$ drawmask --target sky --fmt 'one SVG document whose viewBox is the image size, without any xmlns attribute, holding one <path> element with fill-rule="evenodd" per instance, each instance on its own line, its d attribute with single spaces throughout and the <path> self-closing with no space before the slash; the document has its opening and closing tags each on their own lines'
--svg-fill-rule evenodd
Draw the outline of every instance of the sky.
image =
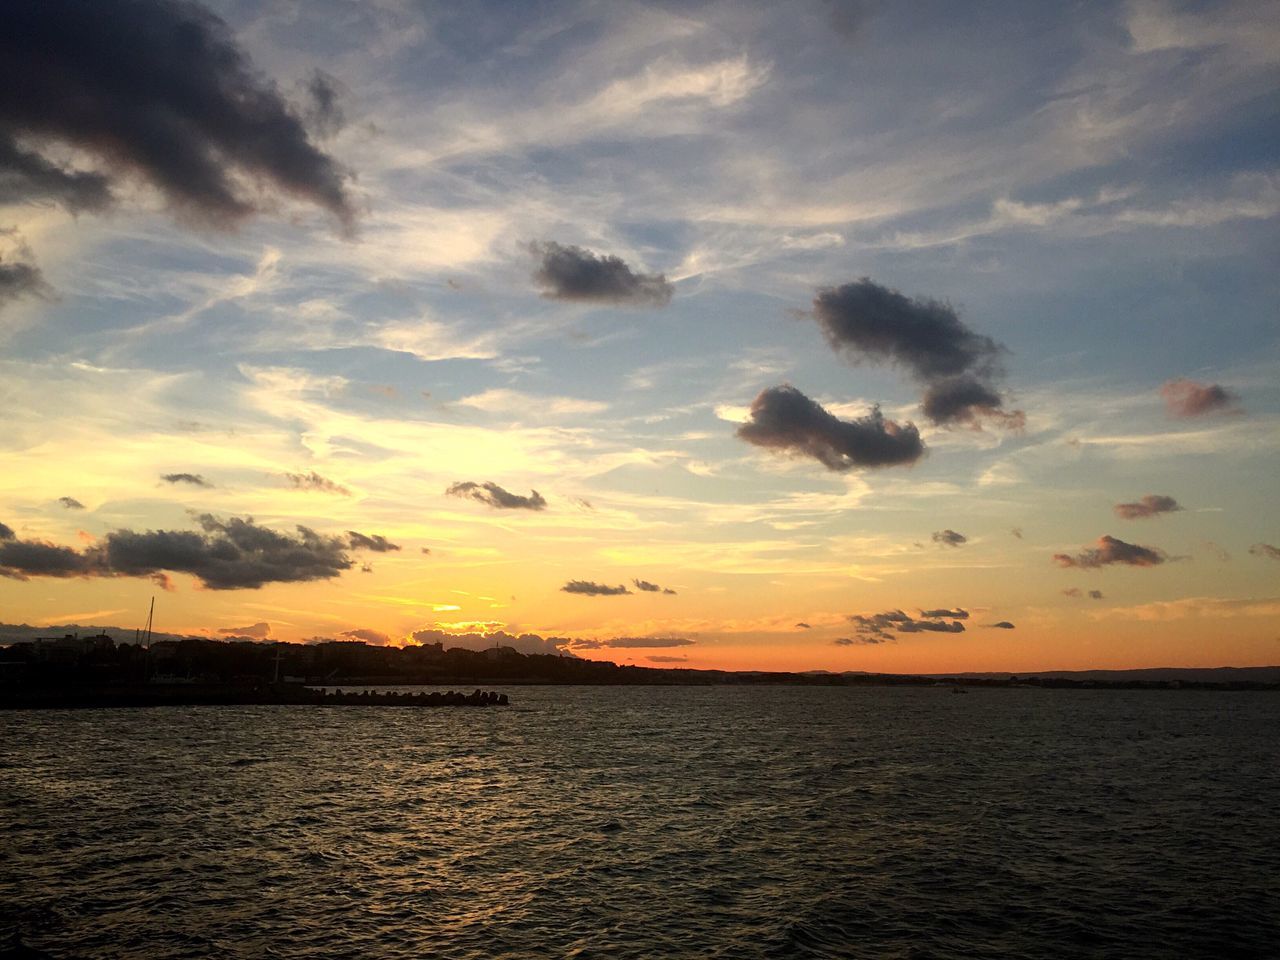
<svg viewBox="0 0 1280 960">
<path fill-rule="evenodd" d="M 155 595 L 157 630 L 225 637 L 514 647 L 653 666 L 900 672 L 1280 664 L 1280 4 L 1273 2 L 1072 4 L 571 2 L 439 4 L 401 0 L 16 1 L 0 14 L 0 622 L 140 626 Z"/>
</svg>

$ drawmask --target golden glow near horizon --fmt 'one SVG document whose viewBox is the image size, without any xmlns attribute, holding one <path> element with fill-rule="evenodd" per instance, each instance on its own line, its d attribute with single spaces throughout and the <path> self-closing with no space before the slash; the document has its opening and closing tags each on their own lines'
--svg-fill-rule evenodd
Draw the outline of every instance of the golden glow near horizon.
<svg viewBox="0 0 1280 960">
<path fill-rule="evenodd" d="M 456 35 L 466 66 L 428 56 L 436 15 L 360 8 L 340 38 L 309 8 L 284 32 L 267 7 L 210 3 L 232 43 L 281 88 L 319 67 L 335 72 L 345 124 L 317 125 L 302 93 L 285 106 L 312 126 L 284 132 L 336 165 L 305 175 L 244 160 L 234 142 L 206 144 L 255 216 L 212 209 L 222 200 L 182 195 L 144 161 L 59 132 L 0 128 L 63 169 L 104 172 L 115 199 L 110 212 L 26 185 L 0 204 L 0 453 L 0 623 L 136 627 L 157 592 L 157 629 L 171 633 L 410 642 L 415 632 L 526 635 L 522 647 L 656 667 L 912 672 L 1280 663 L 1280 363 L 1274 275 L 1280 173 L 1259 140 L 1258 98 L 1277 70 L 1275 26 L 1242 4 L 1231 30 L 1161 4 L 1089 13 L 1089 38 L 1069 63 L 1036 47 L 1059 26 L 1030 32 L 1008 65 L 973 72 L 965 35 L 885 9 L 855 37 L 833 32 L 821 12 L 672 11 L 605 5 L 586 30 L 568 5 L 531 22 L 499 9 L 477 8 L 485 29 Z M 259 588 L 216 589 L 152 540 L 109 565 L 62 577 L 40 543 L 103 556 L 119 532 L 173 531 L 218 540 L 204 514 L 297 538 L 299 525 L 320 534 L 329 577 L 301 580 L 292 560 L 272 561 Z M 885 292 L 898 318 L 934 323 L 933 342 L 851 328 Z M 894 427 L 874 451 L 863 441 L 875 405 Z M 845 425 L 790 407 L 786 384 Z M 1202 68 L 1170 80 L 1170 63 L 1194 49 Z M 955 417 L 930 413 L 928 400 L 960 404 Z M 937 63 L 932 81 L 906 66 Z"/>
</svg>

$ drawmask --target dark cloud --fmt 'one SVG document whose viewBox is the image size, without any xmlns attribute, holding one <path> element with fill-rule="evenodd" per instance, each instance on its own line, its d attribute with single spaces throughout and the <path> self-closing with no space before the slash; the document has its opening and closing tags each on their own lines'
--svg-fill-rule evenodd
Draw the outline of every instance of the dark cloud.
<svg viewBox="0 0 1280 960">
<path fill-rule="evenodd" d="M 431 548 L 426 547 L 422 547 L 420 552 L 424 555 L 431 555 L 432 551 Z"/>
<path fill-rule="evenodd" d="M 9 262 L 0 261 L 0 308 L 10 301 L 25 295 L 41 295 L 48 289 L 39 268 L 29 263 L 17 261 Z"/>
<path fill-rule="evenodd" d="M 354 221 L 354 208 L 337 163 L 311 143 L 301 120 L 272 83 L 255 69 L 218 16 L 190 0 L 117 0 L 111 3 L 88 3 L 77 0 L 20 1 L 6 5 L 0 44 L 0 181 L 10 199 L 54 199 L 74 210 L 100 209 L 109 203 L 111 185 L 119 178 L 133 177 L 157 188 L 178 212 L 223 227 L 259 211 L 270 188 L 315 204 L 333 213 L 346 228 Z M 61 167 L 42 153 L 45 144 L 69 145 L 100 165 L 88 172 Z"/>
<path fill-rule="evenodd" d="M 0 541 L 0 576 L 12 579 L 25 581 L 31 577 L 44 577 L 61 578 L 108 575 L 100 551 L 96 548 L 82 553 L 71 548 L 40 541 L 29 541 L 7 538 Z"/>
<path fill-rule="evenodd" d="M 1249 550 L 1251 555 L 1268 558 L 1276 560 L 1280 560 L 1280 549 L 1270 544 L 1260 542 L 1252 545 Z"/>
<path fill-rule="evenodd" d="M 1011 535 L 1018 539 L 1023 539 L 1023 529 L 1020 527 L 1014 527 L 1009 530 Z"/>
<path fill-rule="evenodd" d="M 1099 600 L 1103 599 L 1103 594 L 1101 590 L 1093 589 L 1088 591 L 1088 597 L 1095 600 Z"/>
<path fill-rule="evenodd" d="M 926 610 L 921 610 L 921 617 L 931 619 L 939 619 L 944 618 L 961 620 L 968 619 L 970 615 L 968 611 L 962 608 L 949 609 L 943 608 L 942 609 Z"/>
<path fill-rule="evenodd" d="M 1130 544 L 1108 535 L 1100 537 L 1095 547 L 1087 548 L 1077 555 L 1055 554 L 1052 560 L 1060 566 L 1068 568 L 1096 568 L 1113 564 L 1147 567 L 1163 564 L 1168 558 L 1161 551 L 1148 547 Z"/>
<path fill-rule="evenodd" d="M 1075 598 L 1079 598 L 1084 595 L 1083 591 L 1077 587 L 1072 587 L 1061 590 L 1061 593 L 1065 596 Z M 1087 595 L 1092 599 L 1098 600 L 1103 599 L 1103 593 L 1099 590 L 1089 590 Z"/>
<path fill-rule="evenodd" d="M 688 657 L 681 655 L 652 655 L 645 658 L 648 662 L 659 663 L 680 663 L 688 661 Z"/>
<path fill-rule="evenodd" d="M 901 366 L 926 387 L 922 408 L 929 419 L 939 425 L 969 424 L 976 427 L 986 420 L 1007 428 L 1020 428 L 1026 422 L 1022 411 L 1006 411 L 997 384 L 1004 374 L 999 360 L 1004 349 L 989 337 L 975 333 L 964 324 L 950 304 L 930 299 L 913 299 L 864 277 L 855 282 L 819 290 L 813 302 L 813 313 L 831 347 L 853 361 L 886 362 Z"/>
<path fill-rule="evenodd" d="M 357 550 L 362 549 L 380 553 L 399 551 L 401 547 L 389 541 L 382 535 L 366 535 L 353 530 L 349 530 L 347 543 L 350 549 Z"/>
<path fill-rule="evenodd" d="M 1182 378 L 1167 381 L 1159 388 L 1168 413 L 1174 417 L 1188 418 L 1214 414 L 1240 412 L 1237 396 L 1231 391 L 1217 384 L 1208 384 Z"/>
<path fill-rule="evenodd" d="M 660 585 L 640 579 L 633 579 L 633 584 L 639 591 L 646 592 L 661 593 L 665 595 L 677 595 L 673 589 L 661 587 Z"/>
<path fill-rule="evenodd" d="M 295 489 L 333 493 L 343 496 L 350 496 L 351 492 L 348 488 L 315 472 L 315 470 L 307 473 L 295 473 L 287 472 L 283 475 Z"/>
<path fill-rule="evenodd" d="M 161 479 L 165 482 L 172 484 L 184 483 L 199 487 L 208 488 L 214 486 L 200 475 L 189 473 L 171 473 L 162 475 Z"/>
<path fill-rule="evenodd" d="M 851 615 L 847 618 L 854 625 L 858 635 L 857 643 L 874 643 L 887 642 L 893 640 L 893 632 L 906 633 L 933 632 L 952 633 L 966 632 L 964 625 L 948 611 L 932 611 L 922 614 L 926 619 L 914 619 L 898 608 L 873 615 Z M 952 617 L 953 622 L 948 623 L 940 619 L 927 619 L 930 614 Z M 960 610 L 964 617 L 968 616 L 967 611 Z"/>
<path fill-rule="evenodd" d="M 308 101 L 305 118 L 309 127 L 319 136 L 326 137 L 336 134 L 345 124 L 345 116 L 340 103 L 342 92 L 338 80 L 324 71 L 316 70 L 306 85 L 306 92 Z"/>
<path fill-rule="evenodd" d="M 75 498 L 68 496 L 59 497 L 57 502 L 67 509 L 76 510 L 81 510 L 85 509 L 84 505 Z"/>
<path fill-rule="evenodd" d="M 957 633 L 965 632 L 964 623 L 954 622 L 949 623 L 935 620 L 910 620 L 899 624 L 895 627 L 899 632 L 908 633 L 926 632 Z"/>
<path fill-rule="evenodd" d="M 811 629 L 811 625 L 805 622 L 799 622 L 794 625 L 798 628 L 803 629 Z"/>
<path fill-rule="evenodd" d="M 957 547 L 969 541 L 967 537 L 955 531 L 948 528 L 941 531 L 934 532 L 931 536 L 932 541 L 942 546 Z"/>
<path fill-rule="evenodd" d="M 888 634 L 868 633 L 855 637 L 845 637 L 837 638 L 831 642 L 838 646 L 869 645 L 875 645 L 893 641 Z"/>
<path fill-rule="evenodd" d="M 764 390 L 752 401 L 750 421 L 738 427 L 737 436 L 751 444 L 815 458 L 830 470 L 842 471 L 857 467 L 879 467 L 914 463 L 925 453 L 924 445 L 914 424 L 901 425 L 885 419 L 877 406 L 865 417 L 849 421 L 840 420 L 794 387 L 783 385 Z"/>
<path fill-rule="evenodd" d="M 999 621 L 988 625 L 993 628 L 1010 630 L 1015 629 L 1015 625 L 1008 621 Z"/>
<path fill-rule="evenodd" d="M 567 593 L 591 596 L 605 596 L 630 595 L 631 591 L 623 585 L 611 586 L 590 581 L 578 580 L 571 580 L 560 589 Z"/>
<path fill-rule="evenodd" d="M 220 628 L 217 632 L 227 635 L 246 637 L 257 639 L 265 639 L 271 635 L 271 628 L 269 622 L 258 622 L 251 625 L 240 627 Z"/>
<path fill-rule="evenodd" d="M 657 648 L 673 648 L 694 645 L 695 641 L 684 638 L 623 637 L 618 637 L 600 641 L 601 648 L 616 649 Z"/>
<path fill-rule="evenodd" d="M 386 633 L 366 628 L 357 628 L 341 632 L 338 636 L 350 640 L 359 640 L 374 645 L 385 646 L 391 644 L 391 637 Z"/>
<path fill-rule="evenodd" d="M 13 529 L 6 524 L 0 522 L 0 541 L 16 539 L 16 535 Z"/>
<path fill-rule="evenodd" d="M 539 511 L 546 508 L 548 502 L 534 489 L 528 497 L 511 493 L 494 482 L 478 483 L 469 481 L 454 483 L 445 491 L 447 495 L 471 499 L 497 509 L 522 509 Z"/>
<path fill-rule="evenodd" d="M 1179 511 L 1183 509 L 1174 498 L 1166 495 L 1146 494 L 1138 502 L 1122 503 L 1116 504 L 1113 509 L 1117 517 L 1124 519 L 1139 519 L 1156 517 L 1162 514 Z"/>
<path fill-rule="evenodd" d="M 614 304 L 618 305 L 664 307 L 670 302 L 674 288 L 662 274 L 637 274 L 621 259 L 615 256 L 601 256 L 579 247 L 562 245 L 553 241 L 543 241 L 530 244 L 530 251 L 541 261 L 532 278 L 543 290 L 543 296 L 553 299 Z"/>
</svg>

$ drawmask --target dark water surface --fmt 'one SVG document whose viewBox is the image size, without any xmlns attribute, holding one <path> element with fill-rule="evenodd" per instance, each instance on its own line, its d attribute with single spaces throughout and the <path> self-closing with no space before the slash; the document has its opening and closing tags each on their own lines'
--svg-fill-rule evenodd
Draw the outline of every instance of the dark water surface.
<svg viewBox="0 0 1280 960">
<path fill-rule="evenodd" d="M 514 688 L 511 709 L 261 707 L 0 713 L 0 923 L 58 958 L 329 958 L 1280 957 L 1280 695 L 1262 693 L 982 690 L 960 698 L 937 688 Z"/>
</svg>

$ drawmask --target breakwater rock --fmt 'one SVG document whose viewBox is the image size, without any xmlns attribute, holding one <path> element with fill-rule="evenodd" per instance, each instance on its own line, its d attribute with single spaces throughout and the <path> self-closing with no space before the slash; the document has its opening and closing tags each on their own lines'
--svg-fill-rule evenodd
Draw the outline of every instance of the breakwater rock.
<svg viewBox="0 0 1280 960">
<path fill-rule="evenodd" d="M 310 687 L 294 684 L 138 684 L 112 687 L 76 686 L 63 687 L 8 685 L 0 687 L 0 709 L 72 709 L 177 706 L 244 706 L 263 705 L 408 707 L 509 706 L 507 694 L 477 689 L 470 693 L 460 691 L 404 692 L 365 690 L 359 692 Z"/>
</svg>

